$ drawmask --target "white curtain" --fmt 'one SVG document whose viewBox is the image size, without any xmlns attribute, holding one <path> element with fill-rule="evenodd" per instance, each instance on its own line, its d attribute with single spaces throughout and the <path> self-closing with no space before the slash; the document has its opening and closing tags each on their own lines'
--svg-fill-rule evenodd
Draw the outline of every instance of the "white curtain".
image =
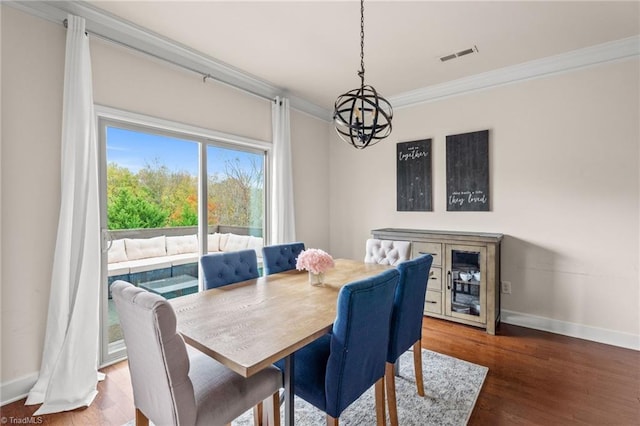
<svg viewBox="0 0 640 426">
<path fill-rule="evenodd" d="M 100 252 L 97 143 L 93 107 L 91 68 L 88 38 L 85 33 L 85 19 L 69 15 L 66 43 L 65 72 L 63 98 L 61 174 L 61 202 L 51 282 L 49 306 L 42 362 L 38 380 L 28 395 L 26 405 L 44 403 L 34 415 L 70 410 L 89 405 L 97 394 L 96 386 L 99 375 L 97 367 L 99 324 Z"/>
<path fill-rule="evenodd" d="M 290 132 L 290 116 L 289 99 L 277 97 L 272 106 L 273 147 L 272 154 L 272 191 L 271 214 L 271 244 L 278 244 L 296 241 L 295 232 L 294 200 L 293 191 L 292 164 Z"/>
</svg>

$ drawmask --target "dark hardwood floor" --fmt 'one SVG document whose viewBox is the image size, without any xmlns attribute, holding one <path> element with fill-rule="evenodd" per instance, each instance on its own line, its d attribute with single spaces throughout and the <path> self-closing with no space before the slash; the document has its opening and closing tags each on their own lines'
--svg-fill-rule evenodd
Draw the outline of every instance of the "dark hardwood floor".
<svg viewBox="0 0 640 426">
<path fill-rule="evenodd" d="M 489 367 L 489 372 L 468 425 L 640 425 L 640 352 L 505 324 L 501 324 L 497 336 L 489 336 L 479 329 L 425 317 L 423 328 L 423 346 L 428 349 Z M 55 425 L 122 425 L 134 417 L 134 411 L 131 386 L 126 361 L 103 369 L 108 378 L 98 386 L 99 393 L 94 403 L 88 408 L 30 419 L 37 406 L 24 406 L 24 400 L 3 406 L 0 413 L 8 425 L 11 419 L 29 419 L 32 424 Z"/>
</svg>

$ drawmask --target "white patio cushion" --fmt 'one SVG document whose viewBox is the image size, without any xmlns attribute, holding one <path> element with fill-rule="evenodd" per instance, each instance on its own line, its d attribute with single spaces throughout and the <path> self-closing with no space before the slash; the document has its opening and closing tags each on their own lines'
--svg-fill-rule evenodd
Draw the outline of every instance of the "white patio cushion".
<svg viewBox="0 0 640 426">
<path fill-rule="evenodd" d="M 216 232 L 212 234 L 208 234 L 208 252 L 216 252 L 220 251 L 220 238 L 221 234 Z"/>
<path fill-rule="evenodd" d="M 237 251 L 247 249 L 250 237 L 245 235 L 229 234 L 224 249 L 225 252 Z"/>
<path fill-rule="evenodd" d="M 187 253 L 196 253 L 198 250 L 198 242 L 197 235 L 193 234 L 194 235 L 176 236 L 166 236 L 166 255 L 170 256 L 175 255 Z"/>
<path fill-rule="evenodd" d="M 263 238 L 259 237 L 250 236 L 249 241 L 247 247 L 249 249 L 254 249 L 258 258 L 262 259 Z"/>
<path fill-rule="evenodd" d="M 111 241 L 111 245 L 108 251 L 108 262 L 109 264 L 113 263 L 122 262 L 128 261 L 127 254 L 125 248 L 125 244 L 123 239 L 117 239 Z"/>
<path fill-rule="evenodd" d="M 231 234 L 227 233 L 223 234 L 220 234 L 219 251 L 226 251 L 226 247 L 228 239 Z"/>
<path fill-rule="evenodd" d="M 127 274 L 130 272 L 130 269 L 127 263 L 128 262 L 121 262 L 119 263 L 114 263 L 108 264 L 108 277 Z"/>
<path fill-rule="evenodd" d="M 166 257 L 166 260 L 170 262 L 172 266 L 177 266 L 192 263 L 197 263 L 199 258 L 198 253 L 183 253 L 185 254 L 180 254 Z"/>
<path fill-rule="evenodd" d="M 150 238 L 133 239 L 125 238 L 125 244 L 128 260 L 133 260 L 157 257 L 166 256 L 166 237 L 162 236 Z"/>
<path fill-rule="evenodd" d="M 158 269 L 171 268 L 172 264 L 170 259 L 166 256 L 161 256 L 163 257 L 141 259 L 124 262 L 124 266 L 128 266 L 130 269 L 130 273 L 136 273 L 145 272 Z"/>
</svg>

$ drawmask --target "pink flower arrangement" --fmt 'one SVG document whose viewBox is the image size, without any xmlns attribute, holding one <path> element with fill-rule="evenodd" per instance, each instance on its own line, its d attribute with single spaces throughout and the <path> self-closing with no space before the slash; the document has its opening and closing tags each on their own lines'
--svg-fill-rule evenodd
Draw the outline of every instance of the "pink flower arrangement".
<svg viewBox="0 0 640 426">
<path fill-rule="evenodd" d="M 305 269 L 315 274 L 323 273 L 327 270 L 335 266 L 332 256 L 320 249 L 308 249 L 302 251 L 297 258 L 296 267 L 297 270 L 301 270 Z"/>
</svg>

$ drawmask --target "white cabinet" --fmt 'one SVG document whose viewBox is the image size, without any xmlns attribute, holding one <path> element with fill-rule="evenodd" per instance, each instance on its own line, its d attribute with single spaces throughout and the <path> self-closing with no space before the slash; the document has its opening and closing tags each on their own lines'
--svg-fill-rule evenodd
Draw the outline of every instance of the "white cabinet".
<svg viewBox="0 0 640 426">
<path fill-rule="evenodd" d="M 491 334 L 495 334 L 495 329 L 500 320 L 500 294 L 499 290 L 500 256 L 500 246 L 502 234 L 387 228 L 372 230 L 372 237 L 380 239 L 410 241 L 412 245 L 412 258 L 427 253 L 434 256 L 426 292 L 424 312 L 427 315 L 484 328 Z"/>
</svg>

